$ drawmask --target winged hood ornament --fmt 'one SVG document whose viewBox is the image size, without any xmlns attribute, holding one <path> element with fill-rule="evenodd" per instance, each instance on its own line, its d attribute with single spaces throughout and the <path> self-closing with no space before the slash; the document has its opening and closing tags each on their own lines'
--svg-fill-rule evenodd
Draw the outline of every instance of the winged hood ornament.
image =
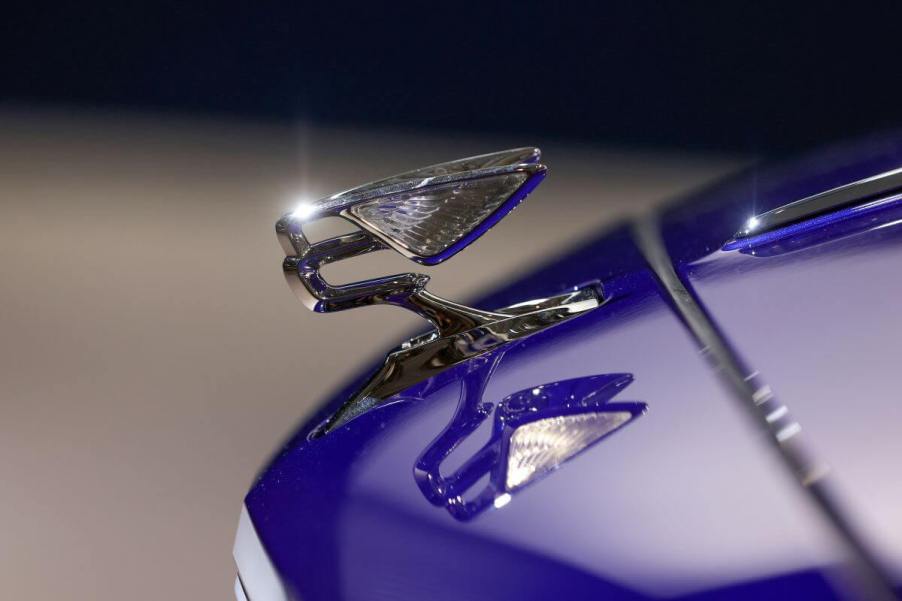
<svg viewBox="0 0 902 601">
<path fill-rule="evenodd" d="M 541 155 L 539 148 L 519 148 L 432 165 L 359 186 L 303 206 L 283 216 L 276 224 L 276 231 L 286 255 L 282 266 L 288 282 L 301 301 L 314 312 L 330 312 L 377 304 L 395 305 L 416 313 L 431 325 L 430 332 L 407 341 L 388 355 L 384 364 L 363 388 L 320 428 L 319 435 L 328 433 L 366 411 L 385 403 L 390 396 L 454 365 L 599 306 L 603 299 L 598 283 L 575 288 L 549 298 L 535 299 L 487 312 L 442 298 L 425 289 L 430 276 L 411 272 L 334 286 L 324 279 L 319 270 L 327 264 L 377 251 L 392 250 L 419 264 L 436 265 L 454 256 L 508 214 L 543 180 L 548 169 L 539 162 Z M 312 244 L 304 234 L 304 225 L 326 217 L 340 217 L 356 226 L 359 230 Z"/>
</svg>

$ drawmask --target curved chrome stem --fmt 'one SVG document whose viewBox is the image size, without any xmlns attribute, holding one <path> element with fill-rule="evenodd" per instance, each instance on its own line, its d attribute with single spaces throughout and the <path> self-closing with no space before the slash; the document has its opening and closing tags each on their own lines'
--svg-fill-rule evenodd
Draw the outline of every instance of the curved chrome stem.
<svg viewBox="0 0 902 601">
<path fill-rule="evenodd" d="M 359 391 L 350 398 L 311 435 L 314 437 L 325 435 L 349 422 L 358 416 L 386 403 L 390 397 L 459 363 L 485 354 L 510 342 L 521 339 L 597 308 L 604 302 L 601 288 L 596 282 L 554 297 L 535 300 L 505 308 L 494 314 L 501 318 L 452 335 L 444 336 L 422 336 L 409 340 L 388 355 L 383 365 Z"/>
<path fill-rule="evenodd" d="M 435 326 L 440 337 L 446 337 L 496 322 L 510 316 L 500 313 L 485 311 L 453 302 L 433 294 L 425 289 L 421 289 L 406 297 L 399 305 L 412 311 L 431 322 Z"/>
</svg>

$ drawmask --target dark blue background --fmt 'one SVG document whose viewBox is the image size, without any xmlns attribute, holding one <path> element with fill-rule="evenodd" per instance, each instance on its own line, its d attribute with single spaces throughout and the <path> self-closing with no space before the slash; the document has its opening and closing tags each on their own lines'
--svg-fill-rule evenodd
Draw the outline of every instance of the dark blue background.
<svg viewBox="0 0 902 601">
<path fill-rule="evenodd" d="M 600 2 L 583 5 L 548 2 L 488 3 L 244 3 L 83 3 L 5 11 L 3 18 L 0 102 L 16 105 L 59 105 L 108 109 L 146 109 L 283 121 L 306 118 L 328 123 L 454 131 L 511 132 L 634 146 L 694 147 L 775 153 L 902 124 L 899 25 L 902 12 L 892 4 L 851 4 L 831 9 L 823 3 Z"/>
</svg>

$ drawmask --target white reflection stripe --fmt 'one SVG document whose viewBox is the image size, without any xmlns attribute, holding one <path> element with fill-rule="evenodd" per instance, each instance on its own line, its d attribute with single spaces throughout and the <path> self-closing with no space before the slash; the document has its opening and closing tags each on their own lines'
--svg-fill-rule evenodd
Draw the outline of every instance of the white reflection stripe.
<svg viewBox="0 0 902 601">
<path fill-rule="evenodd" d="M 797 422 L 793 422 L 778 431 L 775 436 L 779 442 L 783 442 L 787 440 L 797 434 L 801 431 L 801 427 Z"/>
<path fill-rule="evenodd" d="M 785 405 L 781 405 L 773 411 L 766 416 L 766 421 L 769 423 L 773 423 L 788 414 L 788 409 Z"/>
<path fill-rule="evenodd" d="M 246 593 L 252 601 L 288 601 L 286 591 L 258 536 L 245 506 L 243 504 L 237 531 L 233 554 L 242 583 L 237 583 L 236 590 L 243 584 Z M 239 597 L 239 601 L 244 601 Z"/>
</svg>

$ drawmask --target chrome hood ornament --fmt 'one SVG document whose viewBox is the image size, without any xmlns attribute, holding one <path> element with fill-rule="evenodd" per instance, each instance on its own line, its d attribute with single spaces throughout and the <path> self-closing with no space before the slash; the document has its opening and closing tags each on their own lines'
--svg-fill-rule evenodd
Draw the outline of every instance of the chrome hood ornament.
<svg viewBox="0 0 902 601">
<path fill-rule="evenodd" d="M 319 272 L 323 265 L 377 251 L 391 249 L 420 264 L 435 265 L 445 261 L 470 244 L 511 211 L 541 182 L 546 173 L 538 148 L 519 148 L 433 165 L 366 184 L 305 205 L 280 218 L 275 229 L 286 254 L 283 266 L 288 282 L 302 302 L 314 312 L 329 312 L 376 304 L 395 305 L 413 311 L 432 325 L 430 332 L 407 341 L 387 356 L 384 367 L 319 430 L 323 435 L 368 410 L 385 403 L 390 396 L 453 365 L 597 307 L 602 302 L 599 284 L 582 286 L 550 298 L 535 299 L 489 312 L 444 299 L 426 290 L 429 275 L 406 273 L 335 286 L 328 283 Z M 340 217 L 350 222 L 360 230 L 311 244 L 303 232 L 303 225 L 327 217 Z"/>
</svg>

